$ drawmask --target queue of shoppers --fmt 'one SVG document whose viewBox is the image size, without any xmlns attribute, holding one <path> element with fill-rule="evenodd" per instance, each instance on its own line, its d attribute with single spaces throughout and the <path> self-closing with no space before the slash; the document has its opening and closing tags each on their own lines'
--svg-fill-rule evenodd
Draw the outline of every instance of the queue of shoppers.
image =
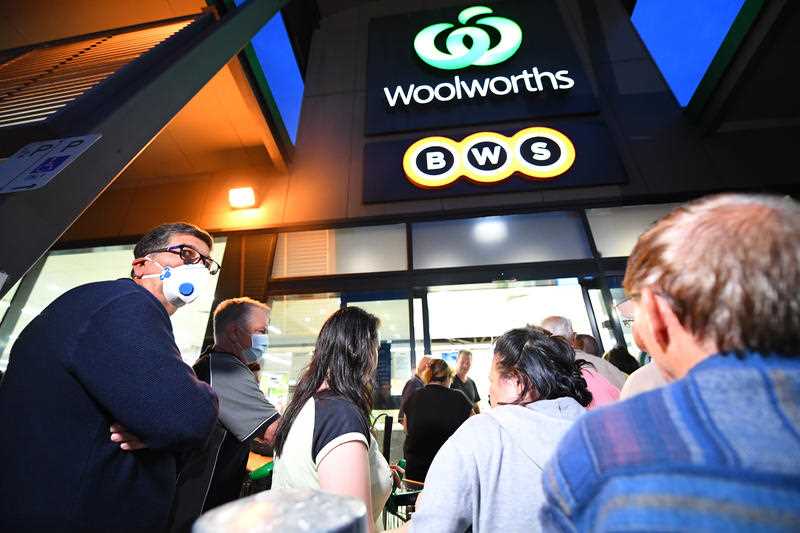
<svg viewBox="0 0 800 533">
<path fill-rule="evenodd" d="M 182 362 L 168 317 L 195 299 L 219 266 L 211 257 L 212 236 L 190 223 L 165 224 L 147 233 L 135 247 L 130 278 L 83 285 L 60 296 L 27 326 L 15 342 L 0 394 L 0 530 L 119 531 L 187 531 L 200 513 L 236 498 L 253 438 L 275 444 L 274 489 L 307 488 L 348 496 L 364 502 L 370 532 L 380 528 L 380 514 L 401 472 L 422 487 L 413 513 L 402 529 L 417 531 L 570 531 L 655 530 L 796 531 L 800 526 L 800 208 L 792 199 L 728 193 L 688 202 L 662 219 L 640 237 L 628 261 L 623 285 L 628 298 L 617 310 L 632 326 L 635 343 L 653 359 L 643 367 L 621 347 L 600 358 L 596 340 L 576 334 L 568 317 L 550 316 L 537 325 L 514 324 L 492 344 L 487 409 L 469 373 L 474 355 L 462 350 L 452 369 L 443 358 L 423 357 L 402 399 L 406 470 L 388 465 L 371 430 L 372 392 L 380 343 L 378 318 L 355 306 L 335 311 L 321 327 L 312 356 L 281 416 L 262 393 L 250 368 L 266 351 L 270 309 L 265 304 L 244 297 L 219 303 L 214 314 L 214 344 L 192 368 Z"/>
</svg>

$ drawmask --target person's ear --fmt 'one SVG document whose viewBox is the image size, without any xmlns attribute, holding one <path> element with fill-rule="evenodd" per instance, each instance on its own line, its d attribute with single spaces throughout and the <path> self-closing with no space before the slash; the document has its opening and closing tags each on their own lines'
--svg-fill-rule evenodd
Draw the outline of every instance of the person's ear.
<svg viewBox="0 0 800 533">
<path fill-rule="evenodd" d="M 683 334 L 687 333 L 673 309 L 667 300 L 661 296 L 657 296 L 656 301 L 660 316 L 668 333 L 670 338 L 675 338 L 679 334 Z"/>
<path fill-rule="evenodd" d="M 229 341 L 233 341 L 240 344 L 239 340 L 240 326 L 235 322 L 230 322 L 226 329 L 226 333 Z"/>
<path fill-rule="evenodd" d="M 641 298 L 640 302 L 641 312 L 646 313 L 646 321 L 649 337 L 657 343 L 660 350 L 665 351 L 670 341 L 669 329 L 667 326 L 667 318 L 663 314 L 664 309 L 661 303 L 666 304 L 665 301 L 649 288 L 643 288 L 641 292 Z"/>
<path fill-rule="evenodd" d="M 132 261 L 132 270 L 134 278 L 140 278 L 144 274 L 143 270 L 146 263 L 148 259 L 142 258 L 137 258 Z"/>
<path fill-rule="evenodd" d="M 522 380 L 518 377 L 515 377 L 514 379 L 516 390 L 516 394 L 514 395 L 518 398 L 520 398 L 521 397 L 524 389 L 524 384 Z"/>
</svg>

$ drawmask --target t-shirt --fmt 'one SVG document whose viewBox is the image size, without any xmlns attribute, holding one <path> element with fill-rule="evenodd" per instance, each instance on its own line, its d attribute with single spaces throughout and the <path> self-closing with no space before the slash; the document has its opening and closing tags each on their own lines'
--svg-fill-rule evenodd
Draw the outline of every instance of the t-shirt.
<svg viewBox="0 0 800 533">
<path fill-rule="evenodd" d="M 436 454 L 445 442 L 460 426 L 470 416 L 472 405 L 463 393 L 437 384 L 430 384 L 413 394 L 406 406 L 406 412 L 408 431 L 404 446 L 404 454 L 407 461 L 406 477 L 415 481 L 423 481 Z"/>
<path fill-rule="evenodd" d="M 465 394 L 472 404 L 478 403 L 481 399 L 477 390 L 476 384 L 471 378 L 467 377 L 465 382 L 460 379 L 456 374 L 452 381 L 450 389 L 459 390 Z"/>
<path fill-rule="evenodd" d="M 620 370 L 610 362 L 602 358 L 576 349 L 575 352 L 575 360 L 580 359 L 591 363 L 596 371 L 610 382 L 610 384 L 618 389 L 622 388 L 627 378 L 626 374 Z"/>
<path fill-rule="evenodd" d="M 666 385 L 668 382 L 658 368 L 654 361 L 650 362 L 631 373 L 620 392 L 620 399 L 624 400 L 634 396 Z"/>
<path fill-rule="evenodd" d="M 166 309 L 152 294 L 129 279 L 85 284 L 65 293 L 43 310 L 23 331 L 11 350 L 10 362 L 0 392 L 0 531 L 160 531 L 166 527 L 177 475 L 176 453 L 203 446 L 217 419 L 217 399 L 208 385 L 197 380 L 190 367 L 182 362 Z M 149 447 L 135 452 L 125 451 L 110 440 L 109 425 L 118 421 Z"/>
<path fill-rule="evenodd" d="M 582 376 L 587 384 L 587 388 L 592 395 L 592 401 L 586 408 L 590 410 L 614 403 L 620 399 L 620 391 L 615 387 L 602 375 L 589 367 L 582 367 L 581 372 Z"/>
<path fill-rule="evenodd" d="M 260 389 L 254 375 L 248 367 L 232 354 L 212 352 L 198 360 L 194 367 L 199 378 L 208 382 L 219 397 L 219 422 L 226 433 L 213 468 L 213 476 L 203 510 L 211 509 L 238 498 L 246 468 L 249 451 L 248 443 L 255 437 L 263 434 L 266 429 L 279 415 Z"/>
<path fill-rule="evenodd" d="M 376 440 L 370 436 L 368 424 L 354 403 L 330 390 L 324 390 L 317 393 L 305 403 L 293 422 L 280 456 L 276 457 L 273 475 L 272 488 L 308 488 L 320 490 L 318 467 L 327 455 L 339 445 L 349 442 L 362 442 L 368 448 L 373 514 L 372 520 L 376 520 L 388 497 L 392 486 L 391 474 L 388 464 L 379 451 Z"/>
<path fill-rule="evenodd" d="M 410 397 L 418 390 L 424 387 L 425 385 L 421 378 L 415 374 L 412 378 L 407 381 L 403 389 L 398 416 L 398 420 L 401 421 L 405 418 L 405 405 Z"/>
<path fill-rule="evenodd" d="M 330 390 L 324 390 L 317 393 L 305 403 L 293 422 L 283 447 L 282 454 L 275 458 L 272 488 L 320 488 L 318 471 L 318 467 L 327 454 L 339 445 L 349 442 L 362 442 L 368 449 L 370 436 L 367 422 L 355 404 Z"/>
</svg>

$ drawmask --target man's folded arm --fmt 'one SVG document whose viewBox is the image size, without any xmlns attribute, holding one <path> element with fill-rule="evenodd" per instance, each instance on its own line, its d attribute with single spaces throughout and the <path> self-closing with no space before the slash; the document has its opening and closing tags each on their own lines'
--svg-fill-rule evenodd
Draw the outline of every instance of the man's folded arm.
<svg viewBox="0 0 800 533">
<path fill-rule="evenodd" d="M 81 333 L 70 362 L 72 372 L 89 393 L 110 415 L 110 419 L 121 424 L 131 433 L 137 436 L 148 448 L 180 450 L 199 447 L 204 444 L 217 418 L 218 400 L 210 387 L 196 378 L 191 368 L 181 360 L 169 326 L 153 302 L 144 296 L 128 294 L 109 303 L 92 316 Z"/>
</svg>

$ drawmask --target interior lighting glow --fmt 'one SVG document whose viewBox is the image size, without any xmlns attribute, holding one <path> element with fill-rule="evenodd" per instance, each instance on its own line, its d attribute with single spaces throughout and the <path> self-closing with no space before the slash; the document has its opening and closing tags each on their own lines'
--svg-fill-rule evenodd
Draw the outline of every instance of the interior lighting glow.
<svg viewBox="0 0 800 533">
<path fill-rule="evenodd" d="M 476 224 L 473 230 L 473 235 L 477 241 L 486 244 L 496 243 L 504 241 L 506 239 L 508 231 L 506 223 L 504 221 L 497 218 L 492 218 L 490 219 L 482 220 Z"/>
<path fill-rule="evenodd" d="M 256 205 L 255 193 L 252 187 L 243 187 L 239 188 L 234 188 L 229 190 L 228 198 L 230 206 L 235 209 L 249 208 Z"/>
</svg>

